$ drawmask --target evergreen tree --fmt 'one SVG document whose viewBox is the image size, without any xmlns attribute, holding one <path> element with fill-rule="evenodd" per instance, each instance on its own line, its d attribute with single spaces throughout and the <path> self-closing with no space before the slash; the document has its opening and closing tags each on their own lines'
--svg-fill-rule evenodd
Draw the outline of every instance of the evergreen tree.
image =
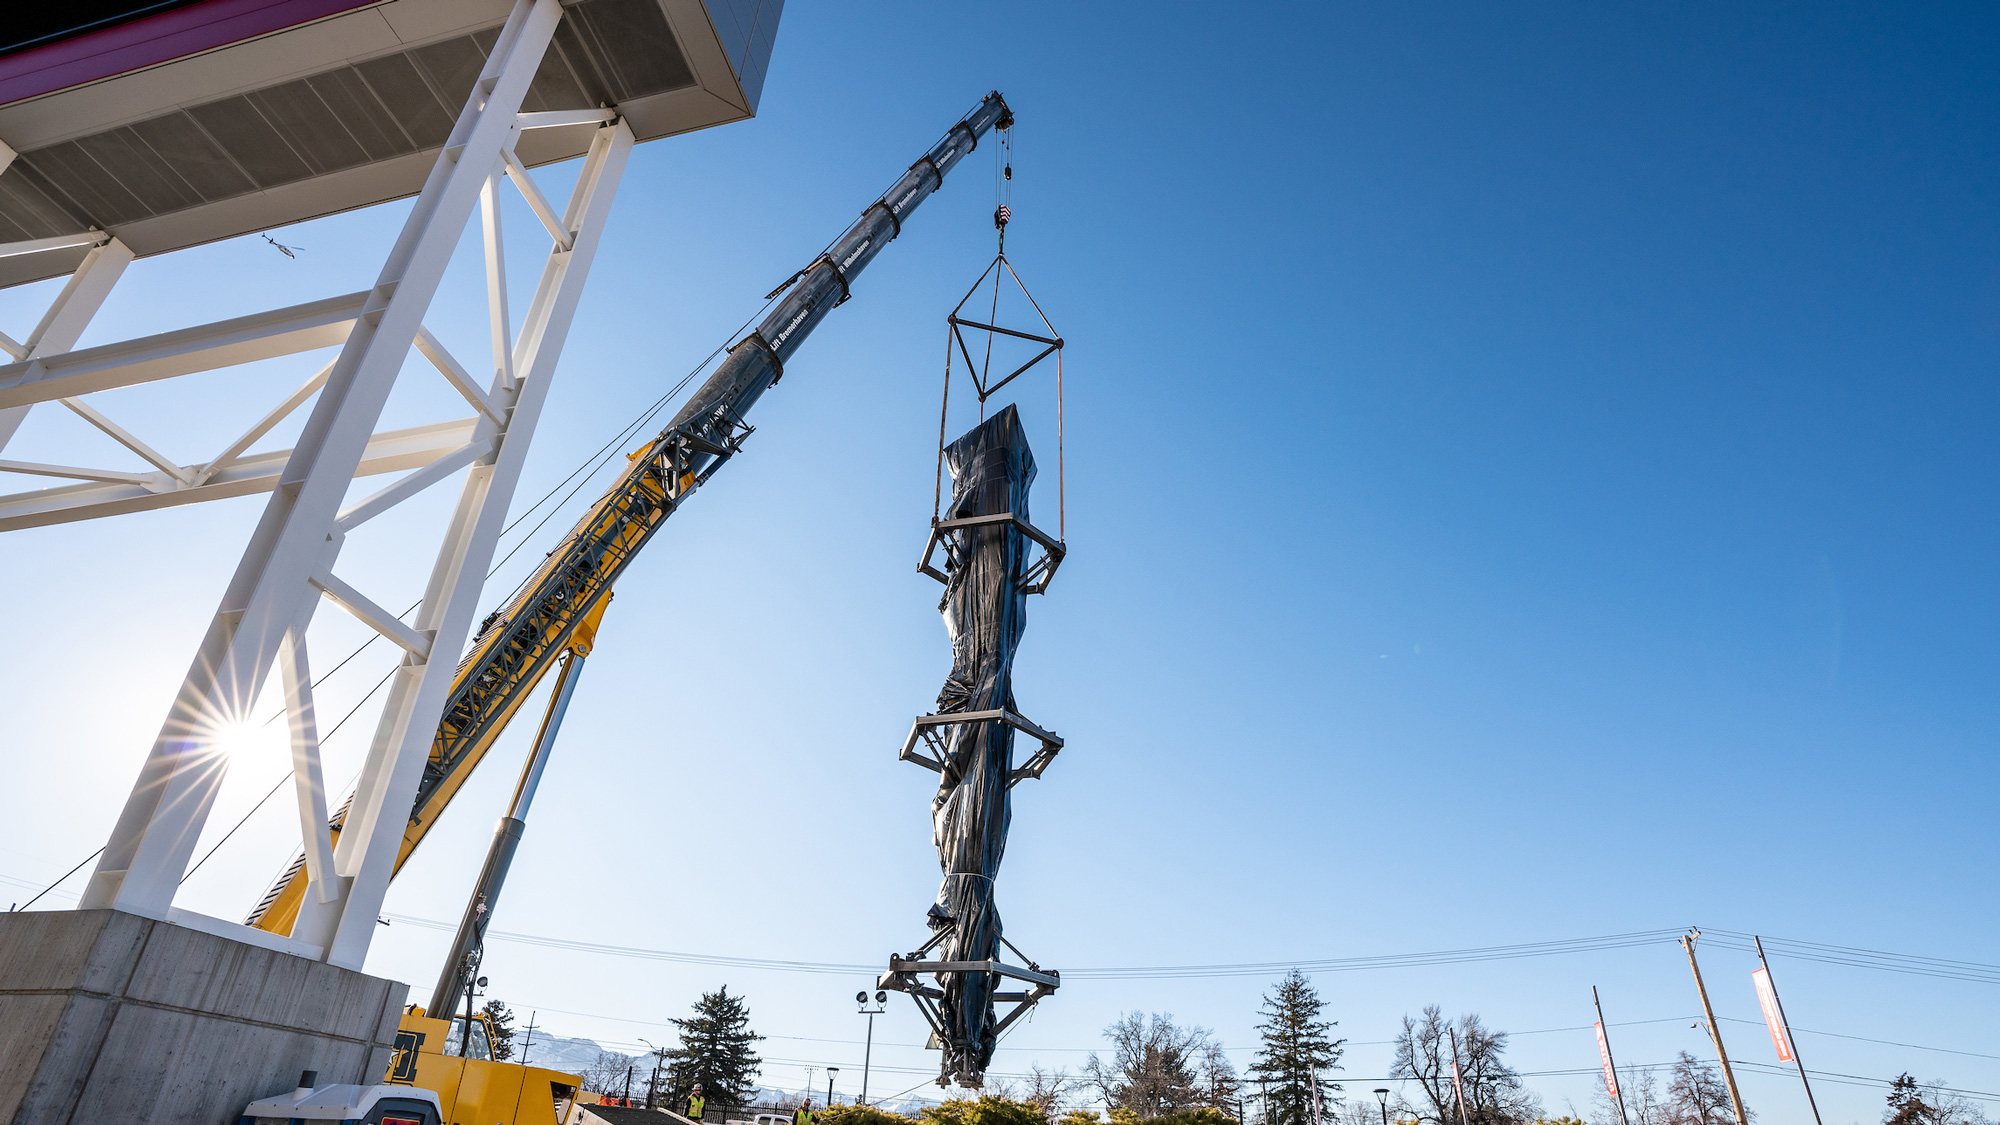
<svg viewBox="0 0 2000 1125">
<path fill-rule="evenodd" d="M 1294 969 L 1276 985 L 1275 991 L 1266 995 L 1260 1013 L 1264 1018 L 1257 1028 L 1263 1044 L 1249 1071 L 1268 1099 L 1268 1125 L 1306 1125 L 1312 1121 L 1315 1085 L 1324 1104 L 1335 1100 L 1330 1095 L 1342 1087 L 1328 1081 L 1327 1072 L 1338 1069 L 1345 1040 L 1330 1037 L 1337 1022 L 1320 1018 L 1324 1004 L 1304 974 Z"/>
<path fill-rule="evenodd" d="M 1887 1097 L 1887 1111 L 1884 1118 L 1885 1125 L 1927 1125 L 1932 1114 L 1928 1105 L 1923 1100 L 1918 1082 L 1906 1072 L 1896 1078 Z"/>
<path fill-rule="evenodd" d="M 689 1018 L 671 1020 L 680 1033 L 681 1045 L 667 1068 L 668 1105 L 682 1105 L 695 1084 L 701 1084 L 706 1101 L 719 1105 L 741 1105 L 751 1096 L 761 1063 L 752 1045 L 763 1037 L 749 1031 L 747 1005 L 741 996 L 729 996 L 726 985 L 717 991 L 703 994 Z"/>
<path fill-rule="evenodd" d="M 1978 1106 L 1950 1089 L 1942 1078 L 1923 1084 L 1907 1073 L 1903 1073 L 1892 1083 L 1883 1120 L 1884 1125 L 1990 1125 L 1989 1120 Z"/>
<path fill-rule="evenodd" d="M 514 1014 L 502 1001 L 496 999 L 487 1001 L 482 1011 L 488 1018 L 492 1035 L 492 1051 L 495 1060 L 507 1060 L 515 1054 L 512 1042 L 515 1036 L 513 1025 Z"/>
</svg>

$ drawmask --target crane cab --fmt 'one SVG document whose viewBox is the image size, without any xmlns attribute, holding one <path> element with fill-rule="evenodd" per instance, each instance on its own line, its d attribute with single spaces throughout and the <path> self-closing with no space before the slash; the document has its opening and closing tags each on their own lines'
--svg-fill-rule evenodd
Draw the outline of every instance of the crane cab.
<svg viewBox="0 0 2000 1125">
<path fill-rule="evenodd" d="M 420 1007 L 410 1006 L 401 1019 L 385 1084 L 411 1086 L 435 1092 L 448 1125 L 570 1125 L 577 1116 L 577 1096 L 582 1078 L 557 1071 L 493 1059 L 491 1026 L 483 1015 L 475 1016 L 469 1028 L 463 1016 L 448 1019 L 431 1018 Z"/>
</svg>

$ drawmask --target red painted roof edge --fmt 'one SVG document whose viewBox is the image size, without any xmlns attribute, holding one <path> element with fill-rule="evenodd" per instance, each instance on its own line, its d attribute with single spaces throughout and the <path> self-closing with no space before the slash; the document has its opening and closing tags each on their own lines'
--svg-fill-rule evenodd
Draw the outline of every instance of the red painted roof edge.
<svg viewBox="0 0 2000 1125">
<path fill-rule="evenodd" d="M 171 61 L 381 2 L 377 0 L 206 0 L 198 3 L 0 57 L 0 106 Z"/>
</svg>

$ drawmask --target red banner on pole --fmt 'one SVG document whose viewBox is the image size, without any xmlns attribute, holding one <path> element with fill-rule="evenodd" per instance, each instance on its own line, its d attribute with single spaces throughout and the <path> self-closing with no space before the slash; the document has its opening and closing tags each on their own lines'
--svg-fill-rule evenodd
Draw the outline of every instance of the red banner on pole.
<svg viewBox="0 0 2000 1125">
<path fill-rule="evenodd" d="M 1607 1038 L 1602 1022 L 1600 1021 L 1594 1024 L 1608 1095 L 1615 1099 L 1620 1096 Z"/>
<path fill-rule="evenodd" d="M 1767 970 L 1761 967 L 1753 972 L 1753 981 L 1762 1011 L 1780 1062 L 1791 1062 L 1795 1059 L 1789 1042 L 1788 1030 L 1784 1025 L 1773 984 Z"/>
</svg>

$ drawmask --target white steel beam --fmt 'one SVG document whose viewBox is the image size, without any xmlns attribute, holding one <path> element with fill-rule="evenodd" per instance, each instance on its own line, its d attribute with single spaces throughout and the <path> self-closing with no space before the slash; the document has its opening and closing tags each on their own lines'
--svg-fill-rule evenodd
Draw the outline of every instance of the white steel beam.
<svg viewBox="0 0 2000 1125">
<path fill-rule="evenodd" d="M 488 439 L 468 443 L 448 452 L 418 471 L 410 474 L 343 510 L 336 518 L 336 526 L 343 535 L 380 513 L 417 494 L 487 455 L 493 449 L 493 441 Z"/>
<path fill-rule="evenodd" d="M 460 653 L 478 608 L 478 599 L 537 423 L 635 136 L 623 120 L 597 132 L 562 220 L 568 248 L 549 253 L 512 353 L 518 384 L 508 391 L 497 372 L 490 394 L 510 404 L 505 431 L 490 419 L 483 419 L 474 438 L 491 437 L 500 445 L 468 473 L 413 627 L 436 637 L 433 652 Z M 344 902 L 303 904 L 291 935 L 296 941 L 325 946 L 330 963 L 358 967 L 371 941 L 421 775 L 455 669 L 455 660 L 434 658 L 419 664 L 410 659 L 394 676 L 336 851 L 336 869 L 352 880 L 343 887 Z"/>
<path fill-rule="evenodd" d="M 460 364 L 426 328 L 420 326 L 415 341 L 416 348 L 445 378 L 468 403 L 494 421 L 504 424 L 504 417 L 491 399 L 473 380 Z"/>
<path fill-rule="evenodd" d="M 330 901 L 339 891 L 333 867 L 331 835 L 310 672 L 305 641 L 301 630 L 289 630 L 280 648 L 279 661 L 287 708 L 293 767 L 293 780 L 309 881 L 320 901 Z"/>
<path fill-rule="evenodd" d="M 571 250 L 573 236 L 555 214 L 552 207 L 510 147 L 502 152 L 509 177 L 561 250 Z"/>
<path fill-rule="evenodd" d="M 421 661 L 428 658 L 432 649 L 432 635 L 411 628 L 394 615 L 328 571 L 310 577 L 311 584 L 319 589 L 327 599 L 334 602 L 353 616 L 402 648 Z"/>
<path fill-rule="evenodd" d="M 153 480 L 160 474 L 150 474 L 7 460 L 0 460 L 0 472 L 7 472 L 72 479 L 120 483 L 144 484 Z M 1 505 L 5 498 L 0 498 Z"/>
<path fill-rule="evenodd" d="M 333 366 L 330 362 L 211 460 L 194 472 L 193 486 L 203 484 L 234 462 L 253 444 L 294 411 L 323 386 L 331 372 Z"/>
<path fill-rule="evenodd" d="M 0 367 L 0 387 L 18 366 L 24 375 L 28 366 L 71 350 L 135 255 L 116 238 L 90 249 L 26 340 L 8 350 L 25 363 Z M 16 403 L 3 400 L 5 392 L 0 390 L 0 449 L 4 449 L 29 411 L 33 398 Z M 12 150 L 6 150 L 0 168 L 13 158 Z"/>
<path fill-rule="evenodd" d="M 194 471 L 184 469 L 88 404 L 74 398 L 64 398 L 59 402 L 83 419 L 156 467 L 186 485 L 194 483 Z"/>
<path fill-rule="evenodd" d="M 123 387 L 341 344 L 347 339 L 372 290 L 58 355 L 45 355 L 38 350 L 29 360 L 0 366 L 0 408 L 27 405 Z"/>
<path fill-rule="evenodd" d="M 72 234 L 0 244 L 0 258 L 22 256 L 51 250 L 100 245 L 110 240 L 110 234 L 93 229 Z"/>
<path fill-rule="evenodd" d="M 216 733 L 245 716 L 266 682 L 288 630 L 305 628 L 322 591 L 348 596 L 331 574 L 343 537 L 335 526 L 342 502 L 483 185 L 500 167 L 516 133 L 520 104 L 563 14 L 557 0 L 518 0 L 374 286 L 369 290 L 300 438 L 232 579 L 82 898 L 83 908 L 113 908 L 156 918 L 166 916 L 223 778 Z M 421 637 L 396 673 L 334 861 L 336 874 L 348 877 L 331 903 L 305 902 L 292 942 L 324 947 L 328 962 L 358 970 L 364 960 L 432 730 L 441 712 L 454 661 L 427 659 L 435 651 L 456 655 L 468 635 L 483 581 L 574 300 L 557 315 L 559 330 L 538 333 L 555 346 L 537 349 L 512 399 L 508 439 L 470 472 L 414 624 L 372 622 Z M 499 439 L 504 431 L 491 417 L 482 417 L 472 440 Z M 587 162 L 580 193 L 604 179 Z M 619 133 L 628 149 L 632 133 L 622 125 L 602 132 Z M 343 603 L 379 615 L 366 601 Z"/>
<path fill-rule="evenodd" d="M 518 127 L 523 131 L 546 128 L 586 124 L 606 124 L 616 119 L 615 111 L 601 108 L 585 110 L 522 112 L 517 117 Z"/>
<path fill-rule="evenodd" d="M 199 485 L 182 488 L 164 473 L 140 474 L 0 460 L 0 470 L 106 482 L 53 488 L 0 496 L 0 532 L 269 492 L 276 488 L 294 450 L 283 450 L 237 458 Z M 468 446 L 478 419 L 466 418 L 372 435 L 353 476 L 357 477 L 419 469 Z"/>
<path fill-rule="evenodd" d="M 499 382 L 510 392 L 516 384 L 512 353 L 513 339 L 507 293 L 501 215 L 498 198 L 499 178 L 497 174 L 489 177 L 481 192 L 481 210 L 485 273 L 487 286 L 491 352 L 494 367 L 501 377 Z"/>
</svg>

